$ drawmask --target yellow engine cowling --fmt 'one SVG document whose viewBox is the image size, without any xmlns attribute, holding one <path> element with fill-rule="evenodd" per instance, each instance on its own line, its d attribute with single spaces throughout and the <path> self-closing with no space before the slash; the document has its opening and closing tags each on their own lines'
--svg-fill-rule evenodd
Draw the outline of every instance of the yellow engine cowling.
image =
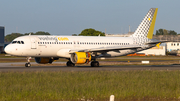
<svg viewBox="0 0 180 101">
<path fill-rule="evenodd" d="M 91 60 L 91 54 L 88 52 L 76 52 L 71 54 L 71 58 L 70 58 L 72 63 L 79 64 L 89 63 Z"/>
<path fill-rule="evenodd" d="M 35 57 L 35 61 L 40 64 L 44 64 L 51 63 L 55 60 L 53 59 L 52 59 L 49 57 Z"/>
</svg>

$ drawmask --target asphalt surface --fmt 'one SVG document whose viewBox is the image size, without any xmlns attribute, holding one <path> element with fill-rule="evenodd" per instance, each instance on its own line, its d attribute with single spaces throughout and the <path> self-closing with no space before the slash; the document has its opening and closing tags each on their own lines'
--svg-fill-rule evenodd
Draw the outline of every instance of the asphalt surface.
<svg viewBox="0 0 180 101">
<path fill-rule="evenodd" d="M 32 66 L 28 68 L 26 67 L 24 67 L 24 63 L 23 62 L 21 63 L 0 63 L 0 72 L 5 72 L 12 71 L 16 72 L 31 71 L 29 72 L 34 71 L 116 71 L 133 70 L 180 70 L 180 66 L 179 64 L 165 65 L 131 65 L 119 66 L 115 65 L 109 66 L 103 66 L 97 67 L 83 66 L 67 67 L 63 65 L 63 66 L 61 65 L 57 66 L 59 65 L 43 66 L 38 66 L 34 65 L 34 66 L 32 65 L 37 63 L 32 63 L 31 62 Z M 60 62 L 59 64 L 65 64 L 64 62 Z M 19 65 L 21 66 L 18 66 Z"/>
</svg>

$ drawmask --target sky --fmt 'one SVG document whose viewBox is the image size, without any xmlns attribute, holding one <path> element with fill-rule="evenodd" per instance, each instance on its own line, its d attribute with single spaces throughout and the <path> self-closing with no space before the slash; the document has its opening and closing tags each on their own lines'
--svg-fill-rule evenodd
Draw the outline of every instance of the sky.
<svg viewBox="0 0 180 101">
<path fill-rule="evenodd" d="M 52 35 L 65 35 L 80 34 L 82 30 L 88 28 L 92 28 L 100 31 L 105 32 L 105 28 L 107 34 L 119 34 L 128 33 L 129 29 L 129 24 L 131 27 L 131 31 L 135 31 L 138 26 L 141 22 L 145 15 L 146 15 L 150 8 L 158 8 L 158 12 L 156 20 L 155 31 L 161 28 L 169 30 L 175 30 L 179 35 L 180 31 L 180 0 L 0 0 L 0 26 L 5 26 L 5 35 L 13 33 L 23 33 L 21 34 L 32 32 L 34 33 L 39 31 L 43 31 L 48 32 Z"/>
</svg>

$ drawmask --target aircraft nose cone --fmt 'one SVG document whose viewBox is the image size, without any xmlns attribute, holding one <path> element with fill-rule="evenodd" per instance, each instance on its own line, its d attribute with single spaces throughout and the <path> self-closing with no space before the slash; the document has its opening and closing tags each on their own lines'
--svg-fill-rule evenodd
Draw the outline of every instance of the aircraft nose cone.
<svg viewBox="0 0 180 101">
<path fill-rule="evenodd" d="M 11 54 L 11 48 L 8 46 L 6 46 L 4 50 L 6 53 Z"/>
</svg>

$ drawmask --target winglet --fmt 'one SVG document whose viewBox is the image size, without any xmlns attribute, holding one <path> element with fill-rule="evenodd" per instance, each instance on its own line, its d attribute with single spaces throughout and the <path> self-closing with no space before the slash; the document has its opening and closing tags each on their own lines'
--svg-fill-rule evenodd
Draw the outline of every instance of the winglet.
<svg viewBox="0 0 180 101">
<path fill-rule="evenodd" d="M 158 47 L 159 49 L 161 42 L 155 45 Z"/>
</svg>

